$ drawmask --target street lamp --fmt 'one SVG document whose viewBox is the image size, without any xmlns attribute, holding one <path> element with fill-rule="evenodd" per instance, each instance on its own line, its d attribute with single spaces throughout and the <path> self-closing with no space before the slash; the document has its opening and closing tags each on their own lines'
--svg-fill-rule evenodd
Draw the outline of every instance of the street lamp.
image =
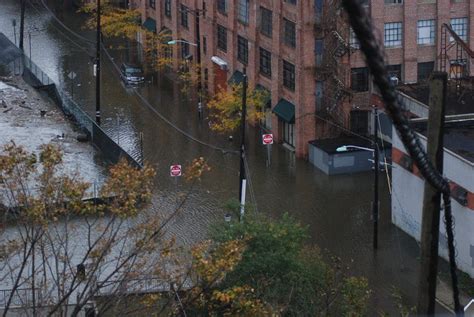
<svg viewBox="0 0 474 317">
<path fill-rule="evenodd" d="M 373 148 L 370 148 L 353 145 L 347 145 L 341 146 L 336 149 L 337 152 L 345 152 L 351 149 L 358 149 L 366 151 L 369 151 L 373 153 L 374 181 L 374 190 L 373 213 L 373 248 L 376 250 L 378 246 L 378 226 L 379 204 L 379 196 L 378 192 L 379 182 L 379 177 L 378 177 L 380 162 L 379 162 L 378 139 L 378 115 L 377 108 L 374 107 L 374 127 L 373 144 Z"/>
<path fill-rule="evenodd" d="M 336 149 L 337 152 L 346 152 L 350 150 L 351 149 L 358 149 L 367 151 L 374 152 L 374 149 L 370 148 L 363 147 L 352 145 L 343 145 L 345 146 L 341 146 Z"/>
<path fill-rule="evenodd" d="M 198 45 L 194 43 L 189 42 L 184 40 L 171 40 L 166 43 L 169 45 L 174 45 L 178 43 L 185 43 L 189 45 L 195 46 L 197 47 Z"/>
</svg>

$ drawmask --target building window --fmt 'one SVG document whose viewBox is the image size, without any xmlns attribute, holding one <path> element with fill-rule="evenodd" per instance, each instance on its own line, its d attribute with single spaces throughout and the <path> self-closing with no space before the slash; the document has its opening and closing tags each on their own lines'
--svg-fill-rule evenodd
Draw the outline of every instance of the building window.
<svg viewBox="0 0 474 317">
<path fill-rule="evenodd" d="M 395 85 L 398 85 L 402 78 L 402 68 L 400 64 L 396 65 L 387 65 L 386 68 L 390 81 Z"/>
<path fill-rule="evenodd" d="M 400 22 L 395 22 L 393 23 L 385 23 L 384 26 L 384 43 L 385 47 L 398 47 L 402 45 L 402 23 Z"/>
<path fill-rule="evenodd" d="M 292 146 L 294 146 L 294 124 L 292 123 L 283 122 L 283 141 L 288 144 Z"/>
<path fill-rule="evenodd" d="M 435 25 L 435 21 L 436 20 L 433 19 L 429 20 L 419 20 L 417 23 L 417 43 L 421 45 L 426 44 L 432 45 L 435 44 L 435 36 L 436 32 Z"/>
<path fill-rule="evenodd" d="M 291 47 L 295 47 L 296 45 L 296 24 L 293 22 L 285 18 L 283 19 L 284 35 L 284 43 Z"/>
<path fill-rule="evenodd" d="M 453 30 L 463 41 L 467 41 L 468 20 L 468 19 L 469 18 L 465 17 L 463 18 L 454 18 L 450 20 L 450 23 Z M 453 41 L 453 39 L 450 40 Z"/>
<path fill-rule="evenodd" d="M 225 14 L 227 13 L 227 0 L 217 0 L 217 9 L 220 13 Z"/>
<path fill-rule="evenodd" d="M 246 24 L 250 23 L 249 22 L 249 0 L 238 0 L 238 20 L 243 23 Z"/>
<path fill-rule="evenodd" d="M 189 9 L 184 5 L 182 4 L 180 5 L 181 21 L 181 25 L 186 28 L 188 28 L 188 13 Z"/>
<path fill-rule="evenodd" d="M 363 67 L 361 68 L 352 68 L 351 71 L 351 88 L 353 91 L 360 92 L 368 91 L 369 81 L 369 74 L 368 69 L 367 67 Z"/>
<path fill-rule="evenodd" d="M 315 55 L 316 61 L 315 59 L 316 66 L 321 66 L 323 62 L 324 45 L 324 41 L 321 39 L 316 39 L 315 42 Z"/>
<path fill-rule="evenodd" d="M 297 0 L 285 0 L 286 3 L 289 3 L 295 5 L 297 4 Z"/>
<path fill-rule="evenodd" d="M 237 48 L 237 59 L 243 63 L 246 64 L 248 63 L 248 40 L 240 36 L 238 36 L 237 42 L 238 47 Z"/>
<path fill-rule="evenodd" d="M 203 54 L 206 55 L 207 53 L 207 37 L 205 36 L 203 36 Z"/>
<path fill-rule="evenodd" d="M 260 7 L 260 29 L 261 33 L 269 37 L 273 36 L 272 35 L 272 11 L 267 9 L 263 7 Z"/>
<path fill-rule="evenodd" d="M 164 11 L 166 12 L 164 12 L 166 17 L 171 18 L 171 0 L 165 0 L 164 9 L 165 7 Z"/>
<path fill-rule="evenodd" d="M 265 49 L 261 48 L 260 49 L 260 73 L 268 77 L 271 77 L 271 52 Z"/>
<path fill-rule="evenodd" d="M 324 87 L 324 82 L 322 81 L 316 81 L 316 86 L 315 97 L 316 106 L 315 108 L 317 112 L 325 108 L 323 108 Z"/>
<path fill-rule="evenodd" d="M 181 58 L 184 59 L 190 59 L 190 52 L 189 45 L 187 41 L 183 39 L 180 39 L 181 54 Z"/>
<path fill-rule="evenodd" d="M 384 0 L 384 3 L 387 4 L 403 4 L 403 0 Z"/>
<path fill-rule="evenodd" d="M 293 91 L 295 90 L 295 66 L 287 61 L 283 60 L 283 85 L 287 88 Z"/>
<path fill-rule="evenodd" d="M 423 63 L 418 63 L 417 68 L 418 72 L 417 73 L 417 78 L 418 82 L 424 81 L 428 80 L 431 74 L 434 70 L 435 63 L 433 62 L 425 62 Z"/>
<path fill-rule="evenodd" d="M 151 7 L 153 9 L 157 8 L 156 7 L 156 0 L 149 0 L 149 7 Z"/>
<path fill-rule="evenodd" d="M 224 27 L 220 25 L 217 25 L 217 48 L 225 52 L 227 51 L 227 29 Z"/>
<path fill-rule="evenodd" d="M 353 49 L 360 49 L 360 43 L 355 33 L 352 28 L 350 28 L 350 32 L 349 41 L 350 47 Z"/>
</svg>

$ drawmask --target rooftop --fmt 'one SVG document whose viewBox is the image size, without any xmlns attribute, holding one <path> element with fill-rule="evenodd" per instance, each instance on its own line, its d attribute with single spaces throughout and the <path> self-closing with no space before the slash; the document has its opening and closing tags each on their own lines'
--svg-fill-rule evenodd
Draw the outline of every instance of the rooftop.
<svg viewBox="0 0 474 317">
<path fill-rule="evenodd" d="M 446 115 L 452 115 L 474 113 L 474 77 L 462 79 L 460 88 L 456 90 L 455 81 L 451 79 L 448 83 L 448 91 L 447 102 Z M 411 97 L 427 105 L 429 101 L 429 88 L 428 83 L 417 83 L 415 84 L 406 84 L 398 86 L 397 89 Z"/>
</svg>

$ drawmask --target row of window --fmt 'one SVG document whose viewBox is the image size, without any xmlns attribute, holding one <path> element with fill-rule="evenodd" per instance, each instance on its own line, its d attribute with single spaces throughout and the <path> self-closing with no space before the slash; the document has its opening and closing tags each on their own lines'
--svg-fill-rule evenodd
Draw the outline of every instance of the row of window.
<svg viewBox="0 0 474 317">
<path fill-rule="evenodd" d="M 432 19 L 427 20 L 419 20 L 417 23 L 417 44 L 422 45 L 434 45 L 436 38 L 436 20 Z M 384 23 L 384 47 L 398 47 L 402 46 L 403 37 L 402 30 L 402 22 Z M 462 40 L 467 41 L 468 31 L 468 17 L 463 17 L 461 18 L 452 18 L 450 21 L 452 29 Z M 350 39 L 349 41 L 352 48 L 359 48 L 359 44 L 354 32 L 351 29 L 350 34 Z"/>
<path fill-rule="evenodd" d="M 367 67 L 363 67 L 359 68 L 351 68 L 351 88 L 353 91 L 362 92 L 369 90 L 369 72 Z M 424 62 L 417 64 L 417 78 L 419 82 L 423 81 L 428 79 L 430 75 L 434 70 L 435 62 Z M 398 80 L 402 78 L 401 73 L 402 69 L 401 65 L 387 65 L 387 71 L 390 77 Z"/>
<path fill-rule="evenodd" d="M 295 90 L 295 67 L 293 64 L 283 60 L 283 82 L 284 86 L 291 90 Z M 259 53 L 260 69 L 260 73 L 265 76 L 271 78 L 272 73 L 271 64 L 271 52 L 263 48 L 260 48 Z M 249 49 L 248 40 L 238 34 L 237 39 L 237 59 L 244 64 L 248 64 L 248 59 Z M 219 24 L 217 26 L 217 45 L 218 49 L 227 52 L 227 29 Z"/>
</svg>

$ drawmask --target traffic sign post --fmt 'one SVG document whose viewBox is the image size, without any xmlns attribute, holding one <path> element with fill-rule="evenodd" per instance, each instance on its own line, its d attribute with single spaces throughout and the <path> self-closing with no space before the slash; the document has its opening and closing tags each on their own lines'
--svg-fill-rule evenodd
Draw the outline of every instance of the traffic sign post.
<svg viewBox="0 0 474 317">
<path fill-rule="evenodd" d="M 269 145 L 273 144 L 273 134 L 263 134 L 262 137 L 262 141 L 263 145 Z"/>
<path fill-rule="evenodd" d="M 268 168 L 271 164 L 271 146 L 273 143 L 273 134 L 263 134 L 262 137 L 262 141 L 263 145 L 268 145 L 266 146 L 267 150 L 267 159 L 266 163 Z"/>
<path fill-rule="evenodd" d="M 182 176 L 182 169 L 181 165 L 171 165 L 170 168 L 170 176 L 173 177 L 178 177 Z"/>
</svg>

